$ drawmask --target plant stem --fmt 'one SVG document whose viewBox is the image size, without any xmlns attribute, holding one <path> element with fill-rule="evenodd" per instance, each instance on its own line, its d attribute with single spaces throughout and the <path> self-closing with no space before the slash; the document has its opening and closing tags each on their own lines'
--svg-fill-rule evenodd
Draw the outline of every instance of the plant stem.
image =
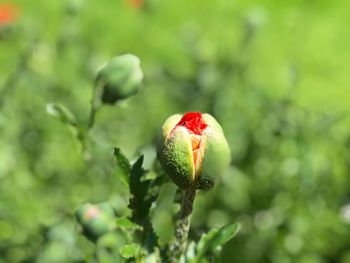
<svg viewBox="0 0 350 263">
<path fill-rule="evenodd" d="M 101 100 L 100 98 L 102 94 L 103 90 L 104 83 L 102 81 L 98 81 L 97 83 L 96 81 L 93 91 L 91 103 L 91 107 L 88 125 L 87 128 L 89 131 L 94 126 L 96 113 L 99 108 L 100 108 L 101 104 Z"/>
<path fill-rule="evenodd" d="M 78 133 L 77 137 L 78 139 L 81 143 L 82 149 L 82 153 L 85 160 L 90 160 L 91 156 L 88 150 L 88 143 L 89 131 L 93 128 L 95 121 L 95 117 L 97 112 L 101 105 L 100 96 L 103 90 L 103 83 L 99 82 L 96 82 L 93 90 L 91 102 L 90 112 L 88 121 L 85 127 L 77 127 L 77 133 Z"/>
<path fill-rule="evenodd" d="M 190 226 L 190 219 L 196 194 L 197 189 L 197 185 L 195 184 L 184 191 L 184 194 L 181 207 L 180 216 L 179 220 L 177 224 L 175 236 L 176 236 L 176 240 L 174 245 L 172 249 L 174 255 L 172 258 L 173 262 L 177 262 L 184 253 L 186 249 L 188 234 Z"/>
</svg>

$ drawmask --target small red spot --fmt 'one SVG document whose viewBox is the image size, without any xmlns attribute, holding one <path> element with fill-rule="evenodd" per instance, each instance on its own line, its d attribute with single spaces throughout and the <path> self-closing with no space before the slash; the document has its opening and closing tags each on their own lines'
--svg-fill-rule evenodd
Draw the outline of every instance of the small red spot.
<svg viewBox="0 0 350 263">
<path fill-rule="evenodd" d="M 89 208 L 87 212 L 86 210 L 85 216 L 84 214 L 86 220 L 88 220 L 96 218 L 100 213 L 100 209 L 96 207 L 93 206 Z"/>
<path fill-rule="evenodd" d="M 201 113 L 199 112 L 190 112 L 185 114 L 176 126 L 177 127 L 181 126 L 185 127 L 190 131 L 194 133 L 194 134 L 201 135 L 203 131 L 207 126 L 207 125 L 204 120 Z"/>
<path fill-rule="evenodd" d="M 11 4 L 1 4 L 0 7 L 0 26 L 9 24 L 13 22 L 17 19 L 18 15 L 18 10 L 16 6 Z"/>
</svg>

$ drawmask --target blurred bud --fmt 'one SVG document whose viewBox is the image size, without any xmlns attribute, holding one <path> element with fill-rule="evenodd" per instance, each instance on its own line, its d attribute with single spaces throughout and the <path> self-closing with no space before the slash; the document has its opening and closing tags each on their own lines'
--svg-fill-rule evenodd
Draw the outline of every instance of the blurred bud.
<svg viewBox="0 0 350 263">
<path fill-rule="evenodd" d="M 124 99 L 137 93 L 141 86 L 142 81 L 143 77 L 143 73 L 140 67 L 140 60 L 135 56 L 131 54 L 126 54 L 111 59 L 111 60 L 101 67 L 97 74 L 96 81 L 101 87 L 101 98 L 103 103 L 114 104 L 117 100 Z"/>
<path fill-rule="evenodd" d="M 111 206 L 107 203 L 93 204 L 88 203 L 81 206 L 76 212 L 76 217 L 80 225 L 82 226 L 84 235 L 85 235 L 90 239 L 94 241 L 96 239 L 114 228 L 115 221 L 114 212 Z"/>
<path fill-rule="evenodd" d="M 184 115 L 177 114 L 170 117 L 166 120 L 163 126 L 163 136 L 162 141 L 158 148 L 159 161 L 164 169 L 173 181 L 181 188 L 186 189 L 194 183 L 201 186 L 201 182 L 205 180 L 201 177 L 215 176 L 221 172 L 230 162 L 230 150 L 227 142 L 225 138 L 221 127 L 215 119 L 210 114 L 202 114 L 198 112 L 191 112 Z"/>
</svg>

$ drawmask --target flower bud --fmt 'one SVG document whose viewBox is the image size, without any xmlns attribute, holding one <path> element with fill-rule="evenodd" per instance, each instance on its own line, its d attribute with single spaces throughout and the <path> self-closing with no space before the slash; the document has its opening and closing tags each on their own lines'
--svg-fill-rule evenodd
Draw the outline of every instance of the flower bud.
<svg viewBox="0 0 350 263">
<path fill-rule="evenodd" d="M 166 172 L 174 182 L 182 189 L 186 189 L 195 183 L 200 184 L 201 177 L 213 177 L 220 173 L 230 162 L 230 150 L 227 142 L 225 138 L 221 127 L 215 119 L 210 114 L 202 114 L 198 112 L 190 112 L 183 115 L 178 114 L 170 116 L 165 122 L 162 128 L 163 132 L 163 136 L 162 141 L 158 147 L 158 155 L 160 163 Z"/>
<path fill-rule="evenodd" d="M 137 93 L 141 87 L 141 83 L 143 78 L 143 73 L 140 67 L 140 60 L 135 56 L 131 54 L 127 54 L 112 58 L 109 62 L 102 66 L 98 73 L 96 78 L 96 82 L 98 85 L 102 85 L 101 90 L 102 88 L 101 96 L 102 102 L 109 104 L 114 104 L 117 100 L 124 99 Z"/>
<path fill-rule="evenodd" d="M 82 227 L 83 232 L 86 236 L 92 240 L 96 240 L 100 236 L 113 229 L 114 225 L 114 212 L 112 208 L 107 203 L 93 204 L 88 203 L 81 206 L 76 212 L 76 216 L 78 221 Z"/>
</svg>

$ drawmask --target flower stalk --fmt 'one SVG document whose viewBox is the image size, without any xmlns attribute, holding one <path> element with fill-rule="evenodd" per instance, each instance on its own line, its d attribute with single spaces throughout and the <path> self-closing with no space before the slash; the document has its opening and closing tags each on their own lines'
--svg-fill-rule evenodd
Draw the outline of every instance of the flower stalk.
<svg viewBox="0 0 350 263">
<path fill-rule="evenodd" d="M 93 90 L 93 95 L 91 101 L 91 106 L 89 119 L 88 124 L 88 130 L 93 128 L 95 122 L 95 118 L 97 111 L 100 107 L 102 103 L 100 97 L 102 96 L 104 83 L 102 82 L 104 81 L 96 81 L 95 86 Z"/>
<path fill-rule="evenodd" d="M 162 140 L 158 146 L 158 157 L 161 165 L 172 181 L 181 189 L 183 189 L 183 197 L 179 219 L 177 223 L 175 235 L 176 239 L 174 244 L 170 248 L 171 262 L 178 262 L 186 253 L 188 234 L 190 226 L 190 221 L 194 202 L 197 190 L 208 190 L 213 187 L 214 183 L 210 176 L 219 174 L 230 162 L 230 150 L 220 125 L 211 115 L 198 112 L 189 112 L 183 115 L 179 114 L 171 115 L 162 126 Z"/>
<path fill-rule="evenodd" d="M 175 234 L 176 240 L 172 249 L 174 253 L 173 257 L 172 257 L 174 262 L 182 256 L 186 250 L 188 235 L 190 227 L 190 221 L 197 190 L 197 185 L 193 185 L 193 186 L 185 190 L 184 190 L 179 219 L 177 223 L 176 230 Z"/>
</svg>

